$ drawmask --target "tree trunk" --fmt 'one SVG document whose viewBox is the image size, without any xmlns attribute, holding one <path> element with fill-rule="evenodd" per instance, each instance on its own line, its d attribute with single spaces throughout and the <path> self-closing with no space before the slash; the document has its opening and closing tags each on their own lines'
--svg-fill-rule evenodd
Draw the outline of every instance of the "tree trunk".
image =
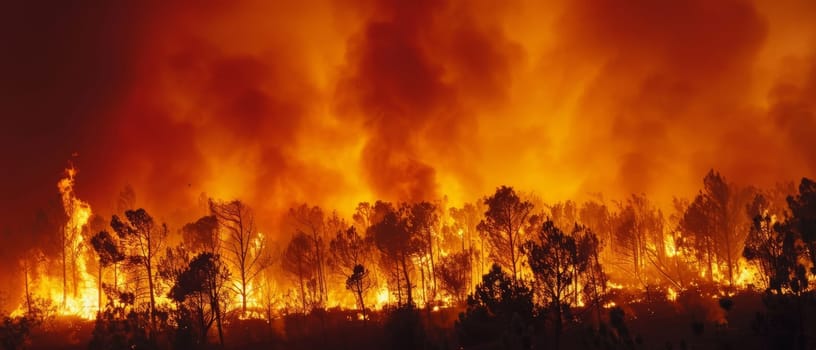
<svg viewBox="0 0 816 350">
<path fill-rule="evenodd" d="M 102 301 L 103 292 L 102 291 L 102 283 L 103 269 L 103 265 L 101 261 L 99 263 L 98 290 L 98 312 L 101 312 L 103 304 Z"/>
<path fill-rule="evenodd" d="M 242 315 L 246 315 L 246 311 L 247 305 L 246 301 L 247 297 L 246 287 L 247 285 L 245 270 L 243 267 L 241 270 L 241 287 L 242 309 Z"/>
<path fill-rule="evenodd" d="M 397 290 L 398 303 L 398 307 L 402 307 L 402 290 L 400 276 L 400 269 L 398 265 L 395 271 L 396 282 Z"/>
<path fill-rule="evenodd" d="M 156 315 L 155 308 L 155 294 L 153 277 L 152 272 L 152 265 L 148 259 L 146 265 L 147 275 L 148 273 L 148 282 L 150 301 L 150 313 L 151 327 L 156 327 L 155 326 L 155 319 Z M 152 331 L 154 330 L 151 328 L 151 337 L 153 337 Z"/>
<path fill-rule="evenodd" d="M 406 284 L 407 301 L 406 301 L 409 306 L 413 306 L 414 304 L 412 296 L 412 288 L 409 275 L 408 272 L 406 259 L 407 259 L 405 255 L 403 253 L 402 260 L 402 267 L 404 277 Z"/>
<path fill-rule="evenodd" d="M 67 241 L 65 236 L 65 232 L 63 232 L 62 247 L 63 245 L 62 258 L 62 269 L 63 289 L 62 287 L 63 294 L 62 303 L 64 309 L 67 305 L 67 247 Z"/>
<path fill-rule="evenodd" d="M 556 300 L 555 303 L 555 348 L 556 350 L 560 348 L 560 341 L 562 329 L 562 318 L 561 305 L 560 300 Z"/>
<path fill-rule="evenodd" d="M 306 297 L 304 285 L 304 280 L 302 270 L 301 272 L 299 268 L 299 281 L 301 294 L 302 308 L 303 312 L 305 313 L 307 309 Z"/>
<path fill-rule="evenodd" d="M 366 310 L 363 294 L 363 288 L 362 281 L 358 281 L 357 292 L 359 302 L 361 311 L 363 317 L 363 321 L 364 327 L 367 323 Z"/>
<path fill-rule="evenodd" d="M 431 285 L 432 296 L 435 296 L 436 291 L 435 270 L 434 260 L 433 253 L 433 238 L 432 231 L 428 230 L 429 253 L 430 263 L 430 268 L 429 273 L 432 284 Z M 426 302 L 427 304 L 427 299 Z"/>
<path fill-rule="evenodd" d="M 26 304 L 28 315 L 31 315 L 32 312 L 31 297 L 29 285 L 29 269 L 30 269 L 27 261 L 24 261 L 25 277 L 25 294 Z"/>
<path fill-rule="evenodd" d="M 510 250 L 511 263 L 511 267 L 513 275 L 513 279 L 514 285 L 517 281 L 516 258 L 515 253 L 515 248 L 514 239 L 513 235 L 512 228 L 509 228 L 508 231 L 509 246 Z"/>
<path fill-rule="evenodd" d="M 219 343 L 223 349 L 224 343 L 222 320 L 220 307 L 220 303 L 217 296 L 214 301 L 211 301 L 211 307 L 214 311 L 216 319 L 216 326 L 219 338 Z"/>
</svg>

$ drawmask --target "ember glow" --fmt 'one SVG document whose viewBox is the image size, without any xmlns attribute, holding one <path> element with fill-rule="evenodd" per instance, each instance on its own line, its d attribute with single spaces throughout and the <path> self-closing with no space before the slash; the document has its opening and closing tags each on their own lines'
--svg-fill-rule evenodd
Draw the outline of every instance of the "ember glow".
<svg viewBox="0 0 816 350">
<path fill-rule="evenodd" d="M 57 312 L 62 315 L 74 315 L 89 319 L 93 319 L 99 310 L 98 295 L 98 279 L 88 271 L 87 256 L 91 255 L 89 242 L 85 238 L 92 211 L 90 206 L 85 202 L 77 198 L 74 189 L 77 170 L 72 167 L 65 170 L 65 177 L 59 180 L 57 185 L 65 214 L 68 220 L 58 233 L 64 248 L 61 255 L 62 259 L 61 275 L 55 270 L 49 270 L 45 260 L 31 267 L 31 275 L 25 278 L 37 281 L 28 292 L 36 297 L 45 298 L 55 304 Z M 27 305 L 23 304 L 12 314 L 23 314 Z"/>
<path fill-rule="evenodd" d="M 648 0 L 463 1 L 337 0 L 275 1 L 205 1 L 194 9 L 172 3 L 11 5 L 0 17 L 7 54 L 0 58 L 0 162 L 6 170 L 0 173 L 1 309 L 18 318 L 40 310 L 93 321 L 103 311 L 146 312 L 151 322 L 188 307 L 221 323 L 220 317 L 268 322 L 317 310 L 354 310 L 351 321 L 373 321 L 372 313 L 409 305 L 440 312 L 465 307 L 496 262 L 517 283 L 530 283 L 536 304 L 558 295 L 557 305 L 616 310 L 630 303 L 653 301 L 652 293 L 675 304 L 694 292 L 717 300 L 745 293 L 801 294 L 815 286 L 813 245 L 805 228 L 808 183 L 816 174 L 816 2 L 805 0 L 652 1 Z M 565 285 L 550 285 L 541 270 L 553 253 L 568 250 Z M 518 213 L 499 225 L 491 215 L 491 196 L 517 200 Z"/>
</svg>

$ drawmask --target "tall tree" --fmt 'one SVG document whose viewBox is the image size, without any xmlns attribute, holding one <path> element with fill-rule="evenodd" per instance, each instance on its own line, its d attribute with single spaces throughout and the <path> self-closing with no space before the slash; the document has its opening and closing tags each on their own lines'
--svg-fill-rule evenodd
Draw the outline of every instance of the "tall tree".
<svg viewBox="0 0 816 350">
<path fill-rule="evenodd" d="M 429 202 L 419 202 L 408 205 L 405 211 L 407 214 L 407 228 L 410 230 L 409 235 L 414 238 L 420 252 L 420 266 L 423 289 L 423 295 L 430 294 L 430 298 L 424 297 L 426 304 L 428 300 L 433 298 L 436 292 L 436 278 L 435 273 L 434 258 L 436 238 L 434 234 L 434 229 L 439 221 L 438 207 L 434 204 Z M 430 285 L 425 287 L 425 275 L 430 281 Z"/>
<path fill-rule="evenodd" d="M 103 230 L 94 235 L 91 240 L 92 246 L 98 257 L 99 262 L 98 277 L 98 301 L 99 309 L 101 310 L 103 306 L 102 300 L 103 290 L 103 267 L 115 265 L 125 260 L 125 254 L 122 252 L 114 238 L 111 234 Z M 114 282 L 113 287 L 116 288 L 116 274 L 114 271 Z"/>
<path fill-rule="evenodd" d="M 346 288 L 354 293 L 355 295 L 358 306 L 362 314 L 365 323 L 367 318 L 366 314 L 366 310 L 364 294 L 373 286 L 369 277 L 369 272 L 363 265 L 359 264 L 354 266 L 352 273 L 347 276 L 346 283 Z"/>
<path fill-rule="evenodd" d="M 217 218 L 220 229 L 226 232 L 223 244 L 223 248 L 226 254 L 225 256 L 237 271 L 238 278 L 234 286 L 241 298 L 241 309 L 243 315 L 247 313 L 247 300 L 249 296 L 249 286 L 258 274 L 269 265 L 270 260 L 266 255 L 266 242 L 263 236 L 257 230 L 251 208 L 239 200 L 225 202 L 209 199 L 210 213 Z"/>
<path fill-rule="evenodd" d="M 316 279 L 318 296 L 318 300 L 321 305 L 327 304 L 327 296 L 328 292 L 326 280 L 325 267 L 326 256 L 324 247 L 328 239 L 326 236 L 327 226 L 325 214 L 321 208 L 317 206 L 310 206 L 303 204 L 294 208 L 290 208 L 289 215 L 295 226 L 296 233 L 305 233 L 312 241 L 313 252 L 316 271 Z"/>
<path fill-rule="evenodd" d="M 517 341 L 525 336 L 525 331 L 532 322 L 534 313 L 533 292 L 523 280 L 514 281 L 498 264 L 493 264 L 488 273 L 482 277 L 481 283 L 477 284 L 472 294 L 468 296 L 466 311 L 460 314 L 455 326 L 462 346 L 474 346 L 486 343 L 495 343 L 498 338 L 506 342 L 514 338 L 518 343 L 515 348 L 529 348 L 529 346 L 523 347 L 524 341 Z"/>
<path fill-rule="evenodd" d="M 568 201 L 556 203 L 550 206 L 551 219 L 560 230 L 569 231 L 578 220 L 579 216 L 579 210 L 577 204 L 571 200 L 566 200 Z"/>
<path fill-rule="evenodd" d="M 156 291 L 154 266 L 156 257 L 160 252 L 168 233 L 166 224 L 157 225 L 149 214 L 143 209 L 125 211 L 125 221 L 114 215 L 111 221 L 111 226 L 125 246 L 130 257 L 129 261 L 144 268 L 145 276 L 148 283 L 149 299 L 149 308 L 151 323 L 155 325 L 156 311 L 155 295 Z"/>
<path fill-rule="evenodd" d="M 182 228 L 182 237 L 183 241 L 189 250 L 194 251 L 202 251 L 214 253 L 218 253 L 221 247 L 220 243 L 218 218 L 214 215 L 208 215 L 202 217 L 194 222 L 185 224 Z"/>
<path fill-rule="evenodd" d="M 223 315 L 222 306 L 224 302 L 227 282 L 230 277 L 229 269 L 222 263 L 219 255 L 208 252 L 202 252 L 193 258 L 186 267 L 177 277 L 169 293 L 170 297 L 179 302 L 183 302 L 189 299 L 194 299 L 206 301 L 208 311 L 205 315 L 202 305 L 198 303 L 199 313 L 199 321 L 201 332 L 201 341 L 205 343 L 208 330 L 214 321 L 215 322 L 220 344 L 223 348 L 224 340 L 222 326 Z"/>
<path fill-rule="evenodd" d="M 602 304 L 606 296 L 606 284 L 608 280 L 607 276 L 600 261 L 600 252 L 602 249 L 602 242 L 599 238 L 589 227 L 585 227 L 575 232 L 576 235 L 578 271 L 582 273 L 583 285 L 582 293 L 587 306 L 596 309 L 597 322 L 601 321 Z"/>
<path fill-rule="evenodd" d="M 471 268 L 469 279 L 471 281 L 476 281 L 481 276 L 486 273 L 486 256 L 485 249 L 486 237 L 483 232 L 477 229 L 479 223 L 485 210 L 481 201 L 476 201 L 476 203 L 465 203 L 462 208 L 449 208 L 450 216 L 453 221 L 453 225 L 452 229 L 455 230 L 462 240 L 462 245 L 461 249 L 468 252 L 468 257 Z"/>
<path fill-rule="evenodd" d="M 575 238 L 562 232 L 552 221 L 547 220 L 542 225 L 534 240 L 530 240 L 525 243 L 525 250 L 528 256 L 528 260 L 536 282 L 537 290 L 541 295 L 542 299 L 546 301 L 554 319 L 556 348 L 558 347 L 563 325 L 563 311 L 569 304 L 569 300 L 575 291 L 572 287 L 574 280 L 578 278 L 579 268 L 582 264 Z"/>
<path fill-rule="evenodd" d="M 704 253 L 708 268 L 709 279 L 713 280 L 717 265 L 724 265 L 727 279 L 729 286 L 733 286 L 735 277 L 738 273 L 738 260 L 742 250 L 742 244 L 748 231 L 748 220 L 744 214 L 744 208 L 753 197 L 750 189 L 739 189 L 728 183 L 724 177 L 714 170 L 710 170 L 704 179 L 704 187 L 690 204 L 680 224 L 683 230 L 692 234 L 698 250 Z"/>
<path fill-rule="evenodd" d="M 413 266 L 411 258 L 421 251 L 421 246 L 416 242 L 416 237 L 412 236 L 413 231 L 409 229 L 406 210 L 406 206 L 402 205 L 399 210 L 390 203 L 378 201 L 375 205 L 376 217 L 380 220 L 373 222 L 369 229 L 368 236 L 373 237 L 376 246 L 381 253 L 382 257 L 391 266 L 395 267 L 398 298 L 398 302 L 401 303 L 401 290 L 404 285 L 406 293 L 406 301 L 409 306 L 414 304 L 411 279 L 411 273 Z M 403 286 L 400 281 L 404 282 Z"/>
<path fill-rule="evenodd" d="M 583 203 L 579 211 L 579 221 L 598 236 L 598 238 L 608 244 L 613 241 L 613 233 L 612 216 L 606 204 L 596 201 L 589 201 L 584 203 Z"/>
<path fill-rule="evenodd" d="M 649 247 L 655 247 L 656 254 L 663 254 L 663 233 L 664 223 L 662 212 L 649 202 L 645 195 L 632 195 L 627 201 L 619 204 L 619 211 L 612 218 L 615 227 L 613 248 L 623 268 L 640 283 L 645 286 L 649 284 L 645 271 L 647 264 L 654 261 L 650 259 Z"/>
<path fill-rule="evenodd" d="M 790 229 L 795 231 L 799 236 L 809 251 L 809 256 L 812 261 L 811 274 L 816 275 L 816 182 L 808 178 L 803 178 L 800 183 L 797 195 L 786 198 L 791 212 Z"/>
<path fill-rule="evenodd" d="M 332 266 L 342 275 L 347 277 L 353 273 L 357 265 L 364 265 L 368 262 L 371 249 L 371 242 L 362 237 L 354 226 L 350 226 L 346 229 L 337 231 L 335 236 L 330 242 L 330 250 L 332 257 Z"/>
<path fill-rule="evenodd" d="M 796 274 L 799 259 L 803 253 L 797 246 L 798 236 L 794 230 L 790 230 L 790 226 L 776 221 L 771 215 L 755 215 L 752 227 L 745 244 L 743 255 L 748 261 L 757 265 L 768 290 L 781 294 L 786 290 L 798 291 L 800 286 Z"/>
<path fill-rule="evenodd" d="M 511 187 L 502 186 L 491 196 L 483 200 L 487 208 L 484 219 L 478 225 L 479 230 L 486 232 L 491 248 L 491 255 L 495 261 L 511 269 L 513 280 L 518 281 L 518 266 L 521 255 L 519 251 L 523 241 L 523 235 L 522 228 L 525 224 L 533 208 L 533 204 L 527 201 L 522 201 Z"/>
<path fill-rule="evenodd" d="M 299 285 L 302 309 L 302 312 L 307 312 L 310 304 L 314 302 L 316 298 L 311 298 L 307 299 L 307 288 L 310 284 L 309 281 L 316 279 L 316 265 L 313 242 L 311 238 L 303 232 L 299 232 L 294 235 L 284 251 L 282 256 L 281 265 L 284 271 L 288 272 L 296 277 Z"/>
<path fill-rule="evenodd" d="M 443 257 L 439 264 L 438 268 L 435 272 L 440 283 L 442 289 L 458 303 L 462 303 L 465 301 L 468 288 L 470 281 L 470 274 L 471 266 L 470 253 L 467 251 L 462 251 Z"/>
</svg>

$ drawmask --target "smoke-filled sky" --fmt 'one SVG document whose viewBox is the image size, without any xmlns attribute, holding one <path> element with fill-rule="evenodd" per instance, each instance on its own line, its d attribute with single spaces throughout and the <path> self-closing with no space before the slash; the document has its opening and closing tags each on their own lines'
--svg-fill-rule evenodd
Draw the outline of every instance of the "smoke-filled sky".
<svg viewBox="0 0 816 350">
<path fill-rule="evenodd" d="M 184 5 L 158 1 L 12 1 L 0 7 L 0 161 L 0 230 L 17 235 L 29 231 L 37 209 L 57 198 L 56 183 L 69 161 L 79 168 L 76 194 L 106 218 L 114 212 L 119 192 L 128 184 L 134 188 L 138 205 L 177 227 L 202 215 L 201 193 L 224 199 L 240 198 L 255 208 L 268 227 L 279 210 L 300 201 L 348 212 L 361 200 L 419 200 L 448 195 L 452 204 L 473 200 L 504 184 L 535 192 L 545 200 L 581 199 L 602 191 L 607 199 L 642 191 L 665 204 L 674 195 L 694 195 L 706 171 L 713 167 L 735 182 L 764 186 L 816 175 L 816 2 L 808 0 L 688 0 L 676 1 L 628 0 L 523 1 L 341 0 L 255 1 L 202 1 Z"/>
</svg>

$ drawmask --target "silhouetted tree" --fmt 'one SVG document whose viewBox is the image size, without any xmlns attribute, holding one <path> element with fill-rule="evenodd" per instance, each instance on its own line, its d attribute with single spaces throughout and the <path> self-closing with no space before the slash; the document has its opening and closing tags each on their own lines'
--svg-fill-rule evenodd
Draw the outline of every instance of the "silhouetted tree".
<svg viewBox="0 0 816 350">
<path fill-rule="evenodd" d="M 577 291 L 571 288 L 580 271 L 581 266 L 585 264 L 581 259 L 586 257 L 579 255 L 578 248 L 574 237 L 566 234 L 556 227 L 553 221 L 547 220 L 542 225 L 534 240 L 530 240 L 525 244 L 524 249 L 528 256 L 529 264 L 535 278 L 536 291 L 541 294 L 542 299 L 546 301 L 548 310 L 552 312 L 554 319 L 556 348 L 558 348 L 563 325 L 563 312 L 568 307 L 570 298 Z M 580 231 L 579 227 L 575 225 L 575 231 Z"/>
<path fill-rule="evenodd" d="M 595 308 L 598 323 L 601 321 L 601 311 L 606 295 L 606 284 L 608 280 L 607 276 L 600 261 L 600 253 L 602 246 L 600 239 L 589 228 L 585 228 L 576 234 L 577 245 L 578 261 L 579 265 L 578 270 L 582 272 L 582 277 L 584 282 L 583 291 L 584 299 L 587 306 Z"/>
<path fill-rule="evenodd" d="M 220 243 L 218 219 L 215 215 L 210 215 L 199 218 L 197 221 L 186 224 L 182 227 L 182 237 L 185 244 L 191 251 L 203 251 L 215 253 L 219 252 L 221 244 Z"/>
<path fill-rule="evenodd" d="M 453 220 L 453 229 L 461 236 L 462 242 L 462 251 L 467 251 L 470 262 L 471 268 L 469 279 L 472 281 L 476 280 L 486 273 L 486 251 L 485 247 L 486 239 L 485 233 L 477 229 L 479 223 L 485 210 L 483 202 L 478 201 L 475 203 L 465 203 L 461 209 L 457 208 L 450 208 L 449 212 L 450 216 Z"/>
<path fill-rule="evenodd" d="M 663 220 L 662 213 L 652 205 L 644 195 L 632 195 L 627 201 L 619 204 L 619 211 L 612 217 L 615 226 L 613 250 L 615 251 L 623 269 L 634 277 L 643 287 L 649 284 L 644 271 L 647 263 L 651 262 L 648 247 L 653 246 L 655 250 L 652 254 L 656 257 L 663 254 Z"/>
<path fill-rule="evenodd" d="M 219 338 L 219 342 L 223 347 L 224 343 L 222 324 L 222 305 L 224 301 L 226 284 L 230 277 L 229 271 L 221 261 L 219 256 L 209 252 L 202 252 L 192 259 L 186 269 L 179 274 L 169 294 L 174 300 L 182 302 L 189 298 L 205 299 L 208 303 L 209 316 L 205 316 L 203 308 L 198 308 L 201 331 L 201 339 L 205 342 L 208 331 L 214 320 Z"/>
<path fill-rule="evenodd" d="M 521 229 L 525 224 L 533 208 L 533 204 L 527 201 L 522 201 L 511 187 L 502 186 L 490 197 L 486 198 L 484 202 L 487 207 L 484 218 L 477 227 L 486 233 L 491 247 L 491 255 L 495 261 L 511 269 L 512 276 L 514 281 L 518 279 L 517 271 L 521 254 L 519 250 L 524 241 Z"/>
<path fill-rule="evenodd" d="M 312 241 L 312 249 L 315 272 L 315 280 L 317 288 L 318 298 L 316 302 L 323 307 L 327 301 L 328 291 L 326 282 L 325 265 L 326 256 L 324 248 L 328 239 L 326 232 L 326 219 L 325 214 L 321 208 L 317 206 L 310 207 L 305 204 L 294 208 L 290 208 L 289 215 L 295 225 L 295 231 L 305 233 Z"/>
<path fill-rule="evenodd" d="M 114 265 L 115 270 L 115 265 L 125 260 L 126 257 L 119 247 L 113 236 L 108 232 L 103 230 L 94 235 L 91 240 L 92 246 L 98 257 L 99 262 L 98 277 L 98 303 L 100 310 L 100 312 L 103 307 L 102 297 L 103 293 L 103 267 Z M 114 288 L 116 288 L 116 272 L 114 272 Z"/>
<path fill-rule="evenodd" d="M 465 301 L 470 278 L 469 273 L 471 269 L 470 262 L 470 254 L 467 250 L 463 252 L 459 252 L 443 257 L 436 271 L 437 276 L 440 282 L 442 289 L 458 303 L 461 303 Z"/>
<path fill-rule="evenodd" d="M 579 210 L 579 221 L 598 236 L 599 239 L 609 244 L 613 239 L 613 232 L 612 217 L 607 206 L 601 202 L 589 201 L 584 203 Z"/>
<path fill-rule="evenodd" d="M 397 281 L 398 301 L 401 305 L 401 289 L 400 280 L 404 281 L 404 285 L 406 292 L 406 304 L 410 306 L 414 304 L 412 292 L 411 274 L 412 264 L 411 257 L 421 251 L 421 247 L 416 241 L 416 237 L 412 236 L 415 231 L 410 230 L 404 205 L 399 209 L 395 208 L 392 204 L 378 201 L 375 205 L 376 215 L 380 221 L 373 222 L 369 229 L 368 235 L 373 238 L 376 246 L 385 260 L 398 271 L 395 275 Z"/>
<path fill-rule="evenodd" d="M 352 274 L 358 265 L 365 265 L 368 261 L 371 248 L 371 242 L 362 237 L 354 226 L 350 226 L 346 229 L 337 231 L 335 237 L 331 240 L 329 245 L 332 258 L 332 265 L 338 270 L 340 274 L 346 277 Z"/>
<path fill-rule="evenodd" d="M 578 222 L 579 212 L 577 204 L 571 200 L 566 200 L 568 201 L 556 203 L 550 206 L 550 219 L 554 222 L 555 226 L 563 231 L 567 231 L 571 230 L 575 223 Z"/>
<path fill-rule="evenodd" d="M 524 331 L 527 327 L 513 327 L 518 323 L 530 325 L 534 316 L 533 291 L 521 280 L 517 281 L 503 271 L 498 264 L 493 264 L 489 272 L 482 277 L 482 282 L 475 287 L 474 291 L 468 298 L 466 311 L 461 313 L 455 324 L 461 346 L 468 346 L 496 342 L 506 336 L 525 337 Z"/>
<path fill-rule="evenodd" d="M 364 294 L 373 286 L 369 277 L 369 271 L 362 265 L 359 264 L 354 266 L 352 273 L 346 278 L 346 288 L 355 294 L 357 304 L 363 316 L 364 323 L 367 318 Z"/>
<path fill-rule="evenodd" d="M 419 202 L 408 205 L 404 210 L 407 215 L 407 227 L 409 234 L 415 241 L 418 246 L 418 253 L 420 256 L 420 268 L 423 287 L 423 294 L 426 303 L 429 299 L 433 299 L 436 291 L 436 281 L 434 261 L 435 243 L 435 239 L 433 230 L 439 220 L 438 208 L 435 204 L 428 202 Z M 425 275 L 430 281 L 430 288 L 425 287 Z M 426 295 L 430 293 L 430 298 Z"/>
<path fill-rule="evenodd" d="M 803 178 L 800 183 L 798 190 L 798 194 L 794 196 L 789 196 L 787 200 L 791 213 L 791 217 L 788 224 L 790 229 L 794 231 L 801 239 L 809 251 L 809 256 L 812 262 L 811 274 L 816 275 L 816 182 L 807 178 Z"/>
<path fill-rule="evenodd" d="M 713 281 L 715 266 L 720 264 L 725 266 L 729 286 L 733 286 L 735 277 L 738 273 L 738 261 L 742 248 L 742 244 L 747 234 L 747 219 L 744 214 L 745 206 L 752 197 L 748 189 L 740 190 L 729 184 L 724 177 L 712 170 L 704 177 L 704 187 L 691 203 L 680 223 L 681 229 L 693 235 L 695 247 L 708 266 L 708 278 Z"/>
<path fill-rule="evenodd" d="M 148 283 L 149 299 L 149 310 L 151 323 L 155 323 L 156 311 L 155 295 L 156 291 L 154 266 L 156 257 L 161 250 L 168 232 L 167 226 L 163 224 L 158 227 L 151 216 L 144 209 L 130 210 L 125 212 L 126 221 L 121 220 L 118 216 L 114 215 L 110 225 L 124 244 L 130 263 L 144 268 L 146 279 Z"/>
<path fill-rule="evenodd" d="M 259 273 L 269 265 L 270 260 L 266 255 L 266 242 L 264 238 L 256 229 L 252 209 L 239 200 L 222 202 L 209 199 L 210 213 L 217 218 L 220 229 L 226 231 L 223 248 L 225 253 L 224 257 L 230 262 L 237 271 L 238 278 L 235 283 L 234 288 L 241 297 L 241 314 L 247 314 L 247 301 L 249 292 L 248 287 Z"/>
<path fill-rule="evenodd" d="M 307 295 L 306 290 L 309 281 L 313 280 L 316 276 L 316 265 L 313 242 L 307 234 L 302 232 L 295 234 L 283 252 L 281 263 L 282 268 L 296 277 L 299 283 L 302 308 L 302 312 L 308 311 L 308 305 L 312 303 L 311 299 L 307 301 Z"/>
<path fill-rule="evenodd" d="M 25 348 L 25 344 L 28 342 L 32 327 L 34 326 L 29 318 L 25 317 L 13 317 L 5 316 L 0 327 L 0 344 L 7 350 L 15 350 Z"/>
</svg>

